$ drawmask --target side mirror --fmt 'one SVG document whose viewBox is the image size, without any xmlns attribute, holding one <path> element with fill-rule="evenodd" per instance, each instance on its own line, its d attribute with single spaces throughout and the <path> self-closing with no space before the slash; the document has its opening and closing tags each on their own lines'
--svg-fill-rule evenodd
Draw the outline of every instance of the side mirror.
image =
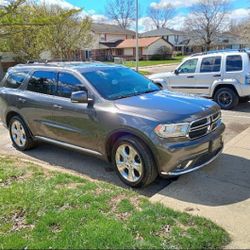
<svg viewBox="0 0 250 250">
<path fill-rule="evenodd" d="M 177 76 L 179 73 L 178 69 L 175 69 L 174 72 Z"/>
<path fill-rule="evenodd" d="M 71 95 L 71 102 L 74 103 L 88 103 L 92 101 L 92 100 L 88 98 L 88 94 L 87 91 L 76 91 L 78 92 L 73 92 Z"/>
</svg>

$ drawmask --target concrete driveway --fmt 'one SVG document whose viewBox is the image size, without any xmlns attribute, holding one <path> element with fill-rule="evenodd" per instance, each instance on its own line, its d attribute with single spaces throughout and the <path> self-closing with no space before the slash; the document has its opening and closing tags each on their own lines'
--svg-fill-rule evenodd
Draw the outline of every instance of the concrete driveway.
<svg viewBox="0 0 250 250">
<path fill-rule="evenodd" d="M 208 167 L 201 170 L 179 178 L 179 180 L 165 188 L 151 198 L 151 201 L 160 202 L 174 209 L 188 212 L 195 215 L 203 216 L 212 220 L 228 231 L 232 237 L 232 243 L 226 248 L 233 249 L 250 249 L 250 127 L 230 141 L 226 146 L 222 156 L 215 162 Z"/>
</svg>

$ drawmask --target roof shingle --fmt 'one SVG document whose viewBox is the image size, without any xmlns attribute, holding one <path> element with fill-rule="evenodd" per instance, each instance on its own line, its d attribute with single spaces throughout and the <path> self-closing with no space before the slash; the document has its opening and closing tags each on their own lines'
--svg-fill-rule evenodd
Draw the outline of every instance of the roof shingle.
<svg viewBox="0 0 250 250">
<path fill-rule="evenodd" d="M 160 37 L 149 37 L 147 38 L 139 38 L 138 41 L 139 47 L 147 47 L 153 43 L 160 39 L 163 39 Z M 131 48 L 136 47 L 136 39 L 127 39 L 123 41 L 116 47 L 119 48 Z"/>
</svg>

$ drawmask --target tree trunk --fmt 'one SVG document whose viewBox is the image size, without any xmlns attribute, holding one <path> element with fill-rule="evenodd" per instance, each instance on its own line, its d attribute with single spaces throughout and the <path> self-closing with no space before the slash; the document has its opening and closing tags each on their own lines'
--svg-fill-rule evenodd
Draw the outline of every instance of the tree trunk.
<svg viewBox="0 0 250 250">
<path fill-rule="evenodd" d="M 3 79 L 4 75 L 4 73 L 2 63 L 0 59 L 0 81 Z"/>
</svg>

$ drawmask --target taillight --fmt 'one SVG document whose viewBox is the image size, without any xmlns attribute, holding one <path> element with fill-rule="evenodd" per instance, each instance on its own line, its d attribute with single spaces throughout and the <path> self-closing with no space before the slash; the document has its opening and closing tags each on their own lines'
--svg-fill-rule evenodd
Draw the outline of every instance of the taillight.
<svg viewBox="0 0 250 250">
<path fill-rule="evenodd" d="M 248 84 L 250 84 L 250 74 L 246 75 L 245 83 Z"/>
</svg>

